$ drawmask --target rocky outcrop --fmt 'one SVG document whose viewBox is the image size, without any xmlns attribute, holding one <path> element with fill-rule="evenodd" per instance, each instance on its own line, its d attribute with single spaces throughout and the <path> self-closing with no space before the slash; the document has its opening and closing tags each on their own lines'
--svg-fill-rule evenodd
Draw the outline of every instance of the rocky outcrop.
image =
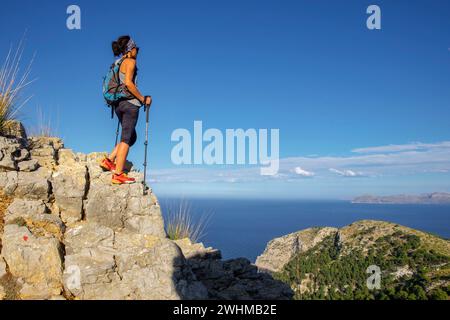
<svg viewBox="0 0 450 320">
<path fill-rule="evenodd" d="M 212 248 L 206 248 L 200 243 L 191 243 L 189 239 L 184 239 L 176 241 L 182 251 L 185 257 L 188 257 L 187 262 L 196 277 L 207 289 L 209 298 L 219 300 L 259 300 L 272 299 L 276 300 L 283 299 L 292 299 L 293 293 L 289 286 L 279 281 L 273 279 L 270 275 L 263 273 L 258 273 L 257 267 L 245 258 L 239 258 L 222 261 L 220 251 Z"/>
<path fill-rule="evenodd" d="M 255 263 L 259 270 L 263 272 L 278 272 L 296 255 L 301 252 L 305 252 L 319 243 L 328 236 L 337 232 L 336 228 L 325 227 L 327 228 L 310 228 L 271 240 L 267 245 L 263 253 L 259 256 L 257 258 Z"/>
<path fill-rule="evenodd" d="M 361 220 L 338 229 L 327 227 L 307 229 L 270 241 L 262 255 L 258 257 L 256 264 L 261 270 L 268 271 L 277 278 L 281 279 L 291 286 L 295 293 L 294 299 L 384 299 L 448 299 L 450 281 L 448 277 L 450 269 L 450 241 L 424 232 L 389 222 L 369 220 Z M 369 276 L 374 274 L 374 270 L 378 270 L 381 283 L 380 288 L 373 288 Z"/>
<path fill-rule="evenodd" d="M 66 148 L 60 138 L 14 137 L 0 137 L 0 191 L 13 200 L 0 216 L 4 223 L 4 229 L 1 237 L 0 272 L 0 298 L 17 299 L 270 299 L 288 299 L 293 297 L 289 287 L 267 275 L 257 273 L 257 268 L 244 258 L 222 261 L 220 251 L 185 239 L 173 241 L 167 238 L 158 200 L 150 188 L 144 195 L 141 173 L 131 171 L 130 175 L 139 181 L 133 185 L 115 186 L 110 184 L 111 174 L 103 172 L 98 165 L 104 153 L 80 154 Z"/>
</svg>

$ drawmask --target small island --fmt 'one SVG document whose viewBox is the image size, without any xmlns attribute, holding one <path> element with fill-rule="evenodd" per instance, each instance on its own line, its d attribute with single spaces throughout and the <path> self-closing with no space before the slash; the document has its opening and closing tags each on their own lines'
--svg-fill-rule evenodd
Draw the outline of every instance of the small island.
<svg viewBox="0 0 450 320">
<path fill-rule="evenodd" d="M 359 196 L 353 199 L 350 203 L 369 204 L 450 204 L 450 193 L 442 192 L 433 192 L 435 193 L 430 193 L 415 195 L 407 195 L 403 194 L 401 195 L 381 196 L 365 195 Z"/>
</svg>

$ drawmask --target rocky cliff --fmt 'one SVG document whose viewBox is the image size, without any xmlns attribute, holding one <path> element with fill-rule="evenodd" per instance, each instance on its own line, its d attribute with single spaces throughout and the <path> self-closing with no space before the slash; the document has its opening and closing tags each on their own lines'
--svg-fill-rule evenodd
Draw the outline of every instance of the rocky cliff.
<svg viewBox="0 0 450 320">
<path fill-rule="evenodd" d="M 27 138 L 23 130 L 13 135 L 0 137 L 0 299 L 290 299 L 294 294 L 288 286 L 266 274 L 257 272 L 257 268 L 244 258 L 223 261 L 219 251 L 185 239 L 173 241 L 166 237 L 163 218 L 157 198 L 151 189 L 144 196 L 142 183 L 119 186 L 110 185 L 110 173 L 103 173 L 98 164 L 104 153 L 81 154 L 65 148 L 61 138 Z M 141 173 L 131 171 L 130 175 L 142 181 Z"/>
<path fill-rule="evenodd" d="M 257 258 L 256 264 L 260 269 L 270 273 L 290 285 L 295 292 L 295 299 L 447 299 L 450 294 L 450 241 L 430 234 L 388 222 L 365 220 L 338 229 L 327 227 L 306 229 L 270 241 L 262 255 Z M 380 287 L 375 288 L 368 286 L 367 282 L 373 270 L 379 270 Z"/>
</svg>

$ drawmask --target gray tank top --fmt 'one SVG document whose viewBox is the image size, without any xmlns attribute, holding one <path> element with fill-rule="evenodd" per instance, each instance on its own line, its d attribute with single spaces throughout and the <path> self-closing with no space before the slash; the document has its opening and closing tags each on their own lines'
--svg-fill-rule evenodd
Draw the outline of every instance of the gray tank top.
<svg viewBox="0 0 450 320">
<path fill-rule="evenodd" d="M 132 104 L 140 107 L 141 106 L 141 102 L 136 98 L 132 99 L 128 100 L 126 100 Z M 124 83 L 125 79 L 125 74 L 123 73 L 119 70 L 119 79 L 121 83 Z M 134 80 L 136 86 L 137 88 L 137 75 L 136 77 L 135 75 Z M 117 64 L 121 61 L 120 60 L 121 59 L 116 60 L 115 64 Z"/>
</svg>

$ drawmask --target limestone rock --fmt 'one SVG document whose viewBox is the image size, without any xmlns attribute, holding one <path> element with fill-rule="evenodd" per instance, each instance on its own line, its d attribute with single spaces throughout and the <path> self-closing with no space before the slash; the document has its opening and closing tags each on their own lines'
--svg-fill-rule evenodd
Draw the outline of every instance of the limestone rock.
<svg viewBox="0 0 450 320">
<path fill-rule="evenodd" d="M 34 160 L 23 161 L 18 163 L 18 168 L 20 171 L 31 172 L 37 170 L 39 166 L 39 163 L 37 159 L 32 159 Z"/>
<path fill-rule="evenodd" d="M 184 259 L 178 247 L 169 240 L 151 235 L 139 234 L 124 230 L 120 232 L 114 232 L 111 228 L 87 222 L 67 230 L 65 238 L 66 250 L 64 278 L 65 289 L 78 299 L 178 299 L 182 297 L 193 298 L 205 298 L 207 294 L 206 290 L 201 284 L 197 282 L 184 263 Z"/>
<path fill-rule="evenodd" d="M 207 297 L 206 289 L 201 284 L 196 282 L 193 274 L 186 267 L 183 255 L 180 250 L 172 241 L 152 235 L 144 235 L 126 231 L 116 233 L 115 243 L 117 266 L 117 270 L 122 279 L 123 287 L 129 290 L 128 295 L 134 299 L 199 299 Z M 197 290 L 192 290 L 190 287 L 192 283 Z M 193 293 L 197 296 L 185 296 Z"/>
<path fill-rule="evenodd" d="M 55 137 L 30 137 L 28 140 L 29 145 L 31 149 L 35 150 L 40 149 L 45 149 L 51 147 L 53 150 L 58 151 L 64 147 L 64 145 L 62 139 Z"/>
<path fill-rule="evenodd" d="M 6 275 L 6 264 L 2 256 L 0 254 L 0 278 L 1 278 Z"/>
<path fill-rule="evenodd" d="M 292 299 L 294 293 L 288 286 L 280 281 L 273 279 L 271 275 L 263 273 L 258 273 L 256 266 L 251 264 L 249 260 L 245 258 L 232 259 L 225 261 L 214 259 L 197 258 L 188 261 L 198 281 L 202 282 L 207 288 L 210 299 L 235 300 L 271 299 L 276 300 Z"/>
<path fill-rule="evenodd" d="M 5 171 L 17 170 L 17 165 L 12 156 L 10 153 L 6 153 L 4 150 L 0 150 L 0 170 Z"/>
<path fill-rule="evenodd" d="M 151 190 L 148 195 L 143 196 L 143 187 L 141 183 L 137 183 L 129 185 L 114 186 L 110 184 L 110 174 L 104 173 L 97 179 L 91 181 L 90 189 L 85 206 L 85 210 L 86 220 L 90 222 L 96 222 L 114 229 L 118 229 L 125 228 L 137 233 L 154 235 L 160 237 L 165 237 L 164 225 L 160 208 L 158 203 L 154 201 L 155 198 L 150 196 Z"/>
<path fill-rule="evenodd" d="M 70 149 L 63 148 L 58 151 L 58 165 L 61 166 L 70 166 L 75 164 L 78 162 L 80 162 L 77 155 Z"/>
<path fill-rule="evenodd" d="M 150 188 L 144 196 L 141 173 L 131 171 L 129 175 L 137 179 L 136 184 L 115 186 L 111 184 L 111 173 L 103 171 L 98 164 L 107 153 L 80 154 L 65 148 L 60 138 L 32 137 L 27 140 L 22 137 L 0 137 L 0 190 L 15 199 L 5 211 L 0 262 L 0 278 L 8 278 L 8 286 L 0 282 L 0 298 L 39 299 L 151 299 L 264 299 L 268 297 L 275 299 L 288 299 L 292 296 L 286 286 L 275 280 L 270 275 L 257 272 L 257 268 L 246 259 L 241 258 L 222 261 L 220 251 L 186 239 L 172 241 L 167 238 L 161 211 L 157 198 Z M 127 163 L 130 171 L 133 164 Z"/>
<path fill-rule="evenodd" d="M 116 272 L 116 265 L 113 248 L 114 234 L 113 229 L 93 223 L 81 223 L 66 231 L 64 243 L 66 247 L 65 268 L 63 278 L 65 290 L 73 296 L 80 299 L 119 299 L 120 295 L 119 288 L 112 288 L 114 282 L 120 280 Z"/>
<path fill-rule="evenodd" d="M 32 157 L 33 159 L 37 159 L 40 166 L 48 169 L 53 170 L 57 164 L 57 159 L 58 151 L 64 147 L 62 140 L 58 138 L 52 137 L 32 137 L 28 139 L 28 143 Z"/>
<path fill-rule="evenodd" d="M 39 168 L 37 171 L 31 172 L 19 172 L 15 171 L 7 172 L 0 172 L 0 188 L 2 188 L 6 195 L 25 199 L 36 200 L 48 200 L 50 189 L 50 184 L 49 180 L 50 176 L 48 171 L 43 168 Z"/>
<path fill-rule="evenodd" d="M 311 228 L 298 232 L 289 234 L 285 236 L 271 240 L 267 245 L 262 255 L 258 256 L 255 263 L 260 271 L 276 272 L 281 271 L 285 264 L 289 262 L 294 256 L 300 252 L 304 252 L 313 247 L 320 242 L 326 237 L 337 232 L 339 229 L 326 227 L 328 228 Z"/>
<path fill-rule="evenodd" d="M 25 199 L 36 200 L 47 200 L 49 195 L 50 189 L 50 181 L 49 183 L 50 176 L 49 172 L 43 168 L 39 168 L 37 171 L 31 172 L 19 172 L 18 175 L 17 186 L 14 192 L 14 196 Z"/>
<path fill-rule="evenodd" d="M 17 162 L 21 162 L 26 161 L 30 159 L 30 153 L 25 147 L 21 148 L 17 155 L 16 154 L 15 159 Z"/>
<path fill-rule="evenodd" d="M 56 172 L 53 173 L 52 178 L 52 183 L 55 200 L 55 204 L 58 206 L 61 217 L 64 222 L 68 224 L 72 224 L 81 220 L 83 209 L 83 200 L 87 192 L 88 174 L 86 166 L 78 162 L 73 158 L 68 158 L 66 154 L 64 161 L 64 165 L 59 165 Z"/>
<path fill-rule="evenodd" d="M 3 131 L 3 135 L 10 137 L 13 137 L 26 140 L 27 138 L 26 130 L 20 121 L 13 120 L 9 120 L 8 126 L 6 127 L 4 133 Z"/>
<path fill-rule="evenodd" d="M 186 259 L 199 258 L 206 258 L 219 259 L 221 258 L 221 254 L 220 250 L 209 247 L 205 248 L 204 243 L 194 243 L 188 238 L 184 238 L 173 241 L 181 248 L 183 254 Z"/>
<path fill-rule="evenodd" d="M 2 244 L 3 246 L 1 253 L 9 267 L 9 270 L 13 277 L 23 278 L 24 284 L 20 292 L 21 299 L 43 299 L 60 294 L 62 290 L 62 260 L 61 253 L 62 249 L 59 241 L 52 237 L 41 237 L 33 235 L 27 227 L 14 224 L 5 225 Z"/>
<path fill-rule="evenodd" d="M 13 195 L 14 192 L 17 187 L 18 177 L 18 172 L 14 171 L 9 171 L 11 172 L 0 172 L 0 188 L 3 189 L 4 193 L 7 195 Z"/>
<path fill-rule="evenodd" d="M 20 151 L 22 147 L 20 143 L 17 139 L 0 136 L 0 171 L 6 171 L 17 170 L 17 157 L 21 156 L 21 151 Z"/>
<path fill-rule="evenodd" d="M 10 205 L 7 209 L 6 216 L 7 218 L 13 216 L 20 217 L 32 215 L 37 215 L 46 213 L 47 209 L 43 201 L 41 200 L 27 200 L 16 198 Z"/>
<path fill-rule="evenodd" d="M 64 240 L 66 254 L 69 255 L 81 252 L 84 250 L 88 250 L 97 249 L 113 253 L 114 231 L 110 228 L 94 223 L 88 223 L 82 222 L 66 230 Z"/>
<path fill-rule="evenodd" d="M 8 208 L 4 220 L 6 224 L 15 224 L 25 226 L 35 235 L 50 237 L 54 237 L 59 240 L 61 240 L 65 227 L 62 221 L 57 217 L 48 213 L 47 207 L 45 205 L 42 200 L 29 200 L 15 199 Z"/>
</svg>

